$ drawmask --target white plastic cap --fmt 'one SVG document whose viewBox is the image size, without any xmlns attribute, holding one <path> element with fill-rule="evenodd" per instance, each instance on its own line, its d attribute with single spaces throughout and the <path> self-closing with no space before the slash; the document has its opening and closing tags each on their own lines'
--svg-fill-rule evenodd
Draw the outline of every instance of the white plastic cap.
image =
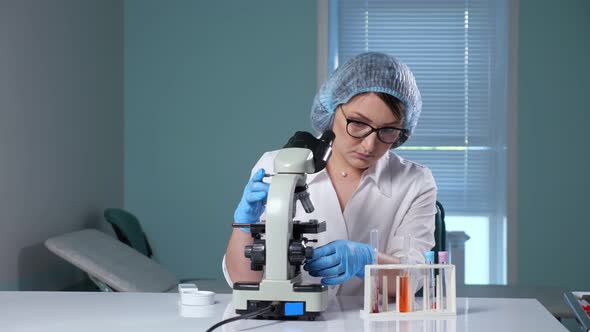
<svg viewBox="0 0 590 332">
<path fill-rule="evenodd" d="M 196 285 L 191 283 L 192 284 L 179 284 L 178 288 L 182 305 L 195 306 L 199 306 L 210 305 L 214 304 L 215 300 L 214 299 L 215 293 L 210 291 L 199 291 Z"/>
</svg>

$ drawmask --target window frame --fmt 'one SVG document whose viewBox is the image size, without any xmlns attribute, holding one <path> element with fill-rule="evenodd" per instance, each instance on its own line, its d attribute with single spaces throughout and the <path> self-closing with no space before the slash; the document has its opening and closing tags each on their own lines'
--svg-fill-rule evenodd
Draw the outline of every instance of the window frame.
<svg viewBox="0 0 590 332">
<path fill-rule="evenodd" d="M 516 161 L 517 151 L 517 116 L 516 112 L 517 106 L 517 35 L 519 1 L 500 0 L 503 4 L 506 15 L 500 15 L 499 26 L 503 26 L 505 30 L 501 32 L 505 37 L 501 42 L 505 43 L 506 49 L 498 65 L 505 66 L 505 77 L 495 80 L 498 86 L 494 90 L 496 95 L 501 92 L 500 96 L 495 95 L 491 96 L 491 101 L 503 100 L 503 106 L 506 110 L 503 121 L 506 125 L 499 128 L 499 135 L 504 135 L 505 145 L 505 152 L 496 155 L 494 163 L 505 165 L 495 169 L 503 169 L 505 181 L 496 191 L 505 194 L 506 199 L 499 201 L 496 211 L 505 211 L 500 215 L 487 215 L 490 219 L 490 264 L 495 264 L 501 268 L 490 269 L 490 283 L 497 284 L 514 284 L 517 279 L 517 247 L 516 243 L 517 191 Z M 329 72 L 333 69 L 330 65 L 330 58 L 338 57 L 337 53 L 331 53 L 329 49 L 336 49 L 338 36 L 328 34 L 331 29 L 337 28 L 337 22 L 334 11 L 330 11 L 330 7 L 336 5 L 339 0 L 319 0 L 317 8 L 318 12 L 317 19 L 318 36 L 317 41 L 317 88 L 319 88 Z M 453 216 L 452 212 L 448 215 Z"/>
</svg>

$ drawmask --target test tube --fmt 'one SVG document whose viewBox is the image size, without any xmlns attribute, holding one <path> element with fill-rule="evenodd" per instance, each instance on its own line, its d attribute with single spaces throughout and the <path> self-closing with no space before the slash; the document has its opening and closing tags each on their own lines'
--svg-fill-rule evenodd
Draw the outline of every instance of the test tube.
<svg viewBox="0 0 590 332">
<path fill-rule="evenodd" d="M 425 281 L 424 282 L 424 291 L 423 300 L 425 304 L 423 306 L 424 310 L 431 310 L 435 308 L 435 282 L 434 269 L 425 269 L 424 277 Z M 429 251 L 425 253 L 425 258 L 426 264 L 432 265 L 434 262 L 434 251 Z"/>
<path fill-rule="evenodd" d="M 379 276 L 378 270 L 373 270 L 371 275 L 372 281 L 372 290 L 371 288 L 373 302 L 372 305 L 372 313 L 379 313 L 379 292 L 378 285 L 379 281 L 378 274 Z M 374 256 L 373 264 L 378 264 L 377 258 L 379 247 L 379 232 L 376 228 L 370 231 L 370 243 L 372 250 L 373 248 Z M 387 301 L 387 298 L 384 298 L 383 301 Z"/>
<path fill-rule="evenodd" d="M 377 264 L 377 256 L 379 248 L 379 230 L 377 229 L 373 229 L 370 233 L 370 244 L 374 251 L 374 259 L 373 264 Z"/>
<path fill-rule="evenodd" d="M 447 296 L 446 273 L 446 269 L 442 268 L 439 275 L 440 279 L 439 281 L 440 283 L 440 295 L 439 307 L 437 307 L 441 310 L 447 310 Z M 449 252 L 445 251 L 438 252 L 439 264 L 448 264 L 448 253 Z"/>
<path fill-rule="evenodd" d="M 383 275 L 382 278 L 382 307 L 381 311 L 383 312 L 387 312 L 388 310 L 388 296 L 389 298 L 388 291 L 388 277 L 387 275 Z"/>
<path fill-rule="evenodd" d="M 411 312 L 410 295 L 409 291 L 410 289 L 410 284 L 408 272 L 404 270 L 403 274 L 399 278 L 400 287 L 399 302 L 400 300 L 399 311 L 402 312 Z"/>
<path fill-rule="evenodd" d="M 411 273 L 410 269 L 406 268 L 402 270 L 402 274 L 399 278 L 400 290 L 398 297 L 399 305 L 399 312 L 412 312 L 412 303 L 411 299 L 413 294 L 413 288 L 411 284 Z M 409 256 L 411 245 L 412 239 L 411 235 L 404 236 L 403 250 L 403 254 L 401 258 L 401 264 L 409 264 Z"/>
</svg>

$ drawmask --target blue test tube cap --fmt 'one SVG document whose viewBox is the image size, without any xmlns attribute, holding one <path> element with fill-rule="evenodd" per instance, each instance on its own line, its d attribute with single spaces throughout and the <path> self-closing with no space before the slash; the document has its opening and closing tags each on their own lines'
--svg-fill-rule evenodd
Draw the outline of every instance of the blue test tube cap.
<svg viewBox="0 0 590 332">
<path fill-rule="evenodd" d="M 434 251 L 429 251 L 424 253 L 425 259 L 427 264 L 431 264 L 434 263 Z"/>
</svg>

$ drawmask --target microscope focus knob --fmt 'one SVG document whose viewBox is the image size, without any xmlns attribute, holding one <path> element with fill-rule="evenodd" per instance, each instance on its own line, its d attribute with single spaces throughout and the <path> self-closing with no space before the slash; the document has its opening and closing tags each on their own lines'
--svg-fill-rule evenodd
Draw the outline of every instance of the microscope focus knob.
<svg viewBox="0 0 590 332">
<path fill-rule="evenodd" d="M 301 265 L 305 259 L 309 259 L 313 257 L 313 248 L 305 246 L 303 243 L 293 240 L 292 240 L 289 246 L 288 251 L 288 256 L 289 262 L 293 265 Z"/>
<path fill-rule="evenodd" d="M 306 247 L 305 250 L 305 258 L 307 259 L 311 259 L 313 256 L 313 248 L 311 247 Z"/>
<path fill-rule="evenodd" d="M 265 263 L 265 240 L 259 239 L 254 239 L 253 245 L 249 245 L 245 246 L 245 250 L 244 253 L 245 257 L 251 259 L 251 269 L 257 271 L 261 271 Z"/>
</svg>

